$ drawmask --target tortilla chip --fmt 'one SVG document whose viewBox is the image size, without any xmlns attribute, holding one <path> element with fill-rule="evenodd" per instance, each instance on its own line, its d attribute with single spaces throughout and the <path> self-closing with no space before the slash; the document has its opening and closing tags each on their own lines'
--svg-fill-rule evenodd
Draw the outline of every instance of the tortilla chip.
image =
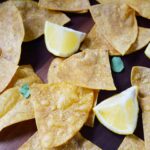
<svg viewBox="0 0 150 150">
<path fill-rule="evenodd" d="M 103 35 L 106 39 L 117 51 L 123 55 L 128 51 L 131 46 L 135 41 L 137 37 L 138 32 L 138 28 L 136 19 L 135 15 L 135 11 L 133 10 L 127 5 L 123 3 L 108 3 L 106 4 L 101 4 L 92 6 L 90 9 L 92 16 L 97 26 L 102 32 Z"/>
<path fill-rule="evenodd" d="M 6 88 L 12 79 L 18 67 L 18 66 L 10 62 L 3 58 L 0 58 L 0 72 L 1 70 L 0 75 L 0 93 Z"/>
<path fill-rule="evenodd" d="M 144 134 L 145 146 L 145 150 L 149 150 L 150 148 L 150 111 L 145 111 L 142 113 L 143 127 Z"/>
<path fill-rule="evenodd" d="M 136 11 L 137 11 L 140 16 L 150 19 L 150 10 L 149 12 L 150 8 L 149 10 L 150 6 L 150 0 L 141 0 L 143 1 L 139 0 L 126 0 L 126 3 L 132 8 Z"/>
<path fill-rule="evenodd" d="M 136 41 L 127 52 L 127 54 L 130 54 L 139 50 L 140 50 L 147 45 L 150 41 L 150 29 L 149 28 L 139 27 L 139 31 L 138 36 Z"/>
<path fill-rule="evenodd" d="M 50 11 L 45 9 L 39 8 L 38 3 L 34 1 L 22 0 L 13 0 L 13 2 L 15 5 L 19 10 L 22 16 L 25 29 L 25 35 L 24 40 L 25 42 L 30 41 L 31 41 L 38 38 L 39 37 L 44 33 L 44 29 L 45 21 L 49 21 L 58 24 L 63 25 L 71 20 L 64 14 L 60 12 Z"/>
<path fill-rule="evenodd" d="M 29 99 L 25 99 L 20 93 L 18 88 L 16 87 L 9 89 L 4 92 L 4 93 L 0 95 L 0 116 L 1 114 L 0 121 L 0 130 L 4 129 L 4 128 L 16 123 L 21 122 L 27 120 L 33 119 L 34 117 L 34 111 L 30 102 Z"/>
<path fill-rule="evenodd" d="M 142 97 L 150 96 L 150 68 L 137 66 L 135 66 L 132 68 L 131 75 L 131 84 L 134 85 L 138 86 L 139 90 L 139 97 L 144 98 Z"/>
<path fill-rule="evenodd" d="M 134 135 L 129 135 L 127 136 L 126 136 L 118 149 L 119 150 L 145 150 L 144 141 L 142 140 L 138 137 Z"/>
<path fill-rule="evenodd" d="M 50 80 L 49 83 L 66 82 L 68 82 L 75 85 L 87 88 L 95 89 L 112 90 L 116 90 L 115 85 L 114 85 L 109 62 L 108 52 L 104 50 L 94 49 L 96 50 L 86 50 L 82 52 L 75 54 L 70 57 L 66 59 L 60 64 L 56 74 L 57 74 L 57 78 L 54 77 L 53 80 Z"/>
<path fill-rule="evenodd" d="M 139 99 L 140 103 L 140 105 L 142 109 L 143 113 L 145 111 L 150 111 L 150 96 L 146 96 L 148 97 L 141 98 Z"/>
<path fill-rule="evenodd" d="M 91 142 L 83 137 L 82 137 L 80 133 L 77 133 L 74 137 L 65 144 L 56 148 L 52 148 L 48 150 L 101 150 L 101 148 L 99 148 L 99 147 L 95 145 Z M 38 132 L 36 132 L 28 141 L 21 146 L 18 150 L 42 150 L 42 148 L 40 144 L 40 140 L 38 136 Z"/>
<path fill-rule="evenodd" d="M 84 44 L 82 44 L 80 49 L 82 50 L 89 49 L 96 49 L 100 48 L 101 49 L 105 49 L 109 51 L 109 55 L 122 55 L 112 47 L 104 37 L 99 29 L 95 24 L 85 39 L 83 43 Z"/>
<path fill-rule="evenodd" d="M 2 51 L 1 57 L 2 57 L 15 64 L 18 64 L 20 58 L 21 50 L 21 46 L 23 41 L 24 35 L 24 28 L 22 19 L 20 14 L 17 8 L 10 2 L 5 2 L 0 4 L 0 40 L 0 48 Z M 6 69 L 8 67 L 7 65 Z"/>
<path fill-rule="evenodd" d="M 66 0 L 61 1 L 63 0 L 39 0 L 39 5 L 40 7 L 52 10 L 62 11 L 73 12 L 81 12 L 81 11 L 83 12 L 89 9 L 90 5 L 90 4 L 89 0 L 68 0 L 70 1 Z"/>
<path fill-rule="evenodd" d="M 31 101 L 33 104 L 36 122 L 37 127 L 41 144 L 43 148 L 51 148 L 59 146 L 65 143 L 70 139 L 79 131 L 86 121 L 88 117 L 90 111 L 92 107 L 94 96 L 93 90 L 81 88 L 82 87 L 77 87 L 70 84 L 64 83 L 61 83 L 57 84 L 45 84 L 33 85 L 31 91 Z"/>
<path fill-rule="evenodd" d="M 94 125 L 95 118 L 95 114 L 93 110 L 94 109 L 92 109 L 89 114 L 88 118 L 85 124 L 86 126 L 93 127 Z M 94 99 L 92 108 L 94 108 L 97 104 L 98 97 L 99 91 L 95 90 L 94 93 Z"/>
<path fill-rule="evenodd" d="M 60 58 L 55 58 L 52 62 L 49 68 L 48 75 L 48 83 L 53 83 L 55 81 L 60 79 L 57 79 L 57 75 L 58 67 L 61 63 L 61 61 L 62 63 L 64 59 Z M 94 126 L 95 114 L 92 109 L 89 114 L 89 116 L 86 123 L 84 124 L 91 127 L 92 127 Z M 94 92 L 94 96 L 93 107 L 97 104 L 98 95 L 99 91 L 95 90 Z"/>
</svg>

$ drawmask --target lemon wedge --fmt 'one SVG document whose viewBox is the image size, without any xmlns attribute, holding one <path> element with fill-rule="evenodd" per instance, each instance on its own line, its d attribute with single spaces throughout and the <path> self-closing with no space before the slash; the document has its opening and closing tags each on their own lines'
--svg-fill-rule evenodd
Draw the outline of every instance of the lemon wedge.
<svg viewBox="0 0 150 150">
<path fill-rule="evenodd" d="M 144 52 L 147 57 L 150 58 L 150 42 L 146 48 L 145 52 Z"/>
<path fill-rule="evenodd" d="M 78 51 L 79 48 L 81 43 L 84 39 L 86 34 L 82 32 L 77 31 L 72 29 L 55 24 L 47 21 L 46 20 L 44 32 L 45 38 L 46 48 L 47 46 L 48 51 L 57 56 L 63 57 L 67 57 L 71 55 L 77 51 Z"/>
<path fill-rule="evenodd" d="M 138 91 L 136 86 L 134 86 L 116 95 L 105 100 L 95 107 L 93 109 L 99 121 L 106 127 L 113 132 L 124 135 L 132 134 L 134 131 L 136 127 L 137 123 L 139 109 L 138 105 L 137 96 L 137 91 Z"/>
</svg>

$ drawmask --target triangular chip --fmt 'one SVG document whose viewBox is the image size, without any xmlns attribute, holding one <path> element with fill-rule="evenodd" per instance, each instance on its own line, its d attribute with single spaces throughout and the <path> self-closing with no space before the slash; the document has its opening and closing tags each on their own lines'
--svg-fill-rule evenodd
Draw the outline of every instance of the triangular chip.
<svg viewBox="0 0 150 150">
<path fill-rule="evenodd" d="M 36 84 L 32 86 L 31 95 L 31 102 L 33 103 L 35 115 L 36 123 L 42 147 L 46 149 L 47 148 L 51 148 L 59 146 L 65 143 L 70 139 L 79 131 L 86 121 L 88 117 L 90 111 L 92 107 L 94 96 L 93 90 L 83 88 L 71 85 L 71 84 L 64 83 L 61 83 L 57 84 L 42 84 L 36 85 Z"/>
<path fill-rule="evenodd" d="M 57 80 L 60 80 L 58 79 L 57 78 L 57 74 L 58 68 L 61 63 L 64 59 L 60 58 L 55 58 L 51 63 L 50 68 L 49 66 L 48 77 L 48 83 L 52 83 Z M 95 118 L 95 114 L 92 109 L 89 114 L 89 116 L 86 123 L 84 124 L 91 127 L 93 127 Z M 99 91 L 97 90 L 94 91 L 94 96 L 93 107 L 96 106 L 97 102 L 98 96 Z"/>
<path fill-rule="evenodd" d="M 150 96 L 150 68 L 139 66 L 135 66 L 132 68 L 131 75 L 131 84 L 134 85 L 138 86 L 139 88 L 139 96 L 142 97 Z"/>
<path fill-rule="evenodd" d="M 150 19 L 150 10 L 149 12 L 150 8 L 150 0 L 125 0 L 128 5 L 136 11 L 139 12 L 137 13 L 143 17 Z"/>
<path fill-rule="evenodd" d="M 80 49 L 82 50 L 89 49 L 97 49 L 99 48 L 108 50 L 110 55 L 122 55 L 112 47 L 104 37 L 102 34 L 100 29 L 95 25 L 93 27 L 85 39 L 83 43 L 84 44 L 82 44 Z"/>
<path fill-rule="evenodd" d="M 71 20 L 64 14 L 60 12 L 57 12 L 44 9 L 39 7 L 37 2 L 29 0 L 13 0 L 13 2 L 15 5 L 19 10 L 22 16 L 25 29 L 25 34 L 24 41 L 30 41 L 35 39 L 39 37 L 44 33 L 44 29 L 45 21 L 48 21 L 62 25 L 63 25 Z"/>
<path fill-rule="evenodd" d="M 75 54 L 68 58 L 63 61 L 59 66 L 59 67 L 57 71 L 57 78 L 54 77 L 53 82 L 52 80 L 48 82 L 54 83 L 59 82 L 65 81 L 63 82 L 68 82 L 75 85 L 88 88 L 95 89 L 111 90 L 115 90 L 116 89 L 114 85 L 109 62 L 108 52 L 104 50 L 94 49 L 96 50 L 85 50 L 82 52 Z"/>
<path fill-rule="evenodd" d="M 6 60 L 7 59 L 0 58 L 0 93 L 6 88 L 12 79 L 14 75 L 17 70 L 18 66 Z"/>
<path fill-rule="evenodd" d="M 90 5 L 90 4 L 89 0 L 62 0 L 64 1 L 60 0 L 39 0 L 39 6 L 47 9 L 60 11 L 75 12 L 83 12 L 89 9 Z"/>
<path fill-rule="evenodd" d="M 21 51 L 21 47 L 24 37 L 24 28 L 22 19 L 20 14 L 17 8 L 10 2 L 5 2 L 0 4 L 0 40 L 0 49 L 2 52 L 1 57 L 5 58 L 6 59 L 15 64 L 18 64 L 20 57 Z M 7 65 L 6 69 L 8 67 Z"/>
<path fill-rule="evenodd" d="M 126 136 L 121 144 L 118 149 L 119 150 L 145 150 L 144 141 L 142 140 L 138 137 L 134 135 L 130 135 Z"/>
<path fill-rule="evenodd" d="M 56 148 L 52 148 L 48 150 L 101 150 L 101 148 L 100 148 L 88 140 L 83 137 L 82 137 L 80 133 L 77 133 L 76 135 L 65 144 Z M 40 140 L 38 136 L 38 132 L 36 132 L 30 139 L 21 146 L 18 150 L 42 150 L 42 148 L 40 144 Z"/>
<path fill-rule="evenodd" d="M 136 19 L 135 15 L 135 11 L 133 10 L 127 5 L 123 3 L 108 3 L 106 4 L 101 4 L 92 6 L 90 9 L 92 16 L 97 26 L 102 32 L 103 35 L 106 39 L 117 51 L 123 55 L 128 51 L 131 46 L 135 41 L 137 37 L 138 33 L 138 28 Z"/>
</svg>

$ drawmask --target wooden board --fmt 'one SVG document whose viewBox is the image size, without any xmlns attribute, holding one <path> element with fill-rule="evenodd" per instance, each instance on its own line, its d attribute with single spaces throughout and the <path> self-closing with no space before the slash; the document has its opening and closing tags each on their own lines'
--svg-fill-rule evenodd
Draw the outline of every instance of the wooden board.
<svg viewBox="0 0 150 150">
<path fill-rule="evenodd" d="M 47 51 L 44 40 L 43 36 L 38 39 L 34 41 L 26 43 L 23 44 L 21 57 L 20 64 L 31 64 L 34 68 L 39 76 L 46 82 L 47 71 L 51 61 L 54 57 L 54 56 Z M 28 121 L 16 124 L 3 130 L 0 134 L 0 150 L 17 150 L 17 148 L 21 145 L 36 131 L 36 127 L 34 119 L 30 121 Z M 134 54 L 129 55 L 122 58 L 125 64 L 125 70 L 121 73 L 117 74 L 113 74 L 114 80 L 118 90 L 114 92 L 102 91 L 100 92 L 99 101 L 99 102 L 131 86 L 130 81 L 130 74 L 132 66 L 139 65 L 143 66 L 150 67 L 150 60 L 144 55 L 143 51 L 144 49 Z M 117 150 L 118 147 L 123 139 L 124 136 L 122 136 L 115 134 L 108 130 L 102 125 L 96 119 L 95 122 L 94 128 L 84 127 L 82 128 L 81 132 L 86 138 L 90 140 L 97 145 L 98 145 L 104 150 Z M 94 23 L 89 13 L 85 13 L 87 14 L 66 14 L 73 20 L 65 26 L 82 31 L 83 31 L 88 33 Z M 143 134 L 141 117 L 141 113 L 140 112 L 139 119 L 137 129 L 136 128 L 135 134 L 142 138 L 143 138 Z M 150 27 L 150 23 L 148 20 L 138 17 L 138 24 L 141 26 L 145 26 Z M 91 4 L 95 3 L 93 0 Z"/>
</svg>

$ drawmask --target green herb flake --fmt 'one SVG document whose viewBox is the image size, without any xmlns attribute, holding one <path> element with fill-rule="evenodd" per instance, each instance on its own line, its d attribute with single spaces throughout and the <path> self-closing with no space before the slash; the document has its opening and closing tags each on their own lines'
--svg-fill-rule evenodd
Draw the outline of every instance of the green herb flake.
<svg viewBox="0 0 150 150">
<path fill-rule="evenodd" d="M 124 69 L 124 64 L 121 58 L 119 57 L 113 57 L 111 60 L 111 67 L 113 72 L 119 73 L 123 71 Z"/>
<path fill-rule="evenodd" d="M 27 99 L 30 97 L 30 89 L 28 84 L 26 84 L 22 85 L 22 86 L 19 90 L 22 95 Z"/>
</svg>

